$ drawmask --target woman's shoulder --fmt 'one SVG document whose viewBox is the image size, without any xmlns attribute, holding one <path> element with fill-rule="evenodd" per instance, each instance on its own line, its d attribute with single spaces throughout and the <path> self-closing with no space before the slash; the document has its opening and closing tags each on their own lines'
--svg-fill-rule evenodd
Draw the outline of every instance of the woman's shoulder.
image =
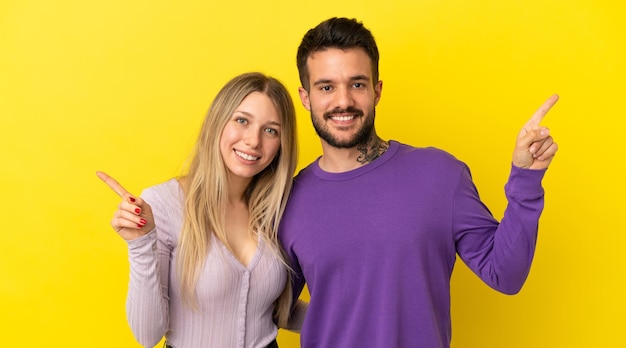
<svg viewBox="0 0 626 348">
<path fill-rule="evenodd" d="M 177 178 L 172 178 L 172 179 L 144 189 L 140 197 L 145 200 L 152 208 L 155 213 L 164 211 L 170 213 L 173 211 L 177 211 L 181 210 L 184 203 L 184 194 Z"/>
<path fill-rule="evenodd" d="M 174 245 L 182 223 L 183 217 L 184 195 L 177 179 L 175 178 L 147 188 L 141 194 L 142 199 L 150 205 L 159 233 L 159 239 L 165 239 L 168 245 Z"/>
<path fill-rule="evenodd" d="M 141 195 L 147 202 L 147 197 L 152 197 L 164 200 L 168 200 L 173 198 L 177 198 L 182 195 L 181 188 L 177 178 L 174 178 L 150 187 L 144 189 Z"/>
</svg>

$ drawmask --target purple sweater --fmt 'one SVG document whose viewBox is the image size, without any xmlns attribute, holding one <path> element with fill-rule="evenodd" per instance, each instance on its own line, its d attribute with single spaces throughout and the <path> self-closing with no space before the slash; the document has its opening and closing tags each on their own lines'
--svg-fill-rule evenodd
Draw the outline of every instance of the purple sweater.
<svg viewBox="0 0 626 348">
<path fill-rule="evenodd" d="M 434 148 L 415 148 L 392 141 L 385 154 L 368 165 L 343 173 L 328 173 L 320 169 L 317 161 L 301 171 L 296 178 L 288 206 L 282 221 L 279 236 L 292 262 L 296 273 L 294 295 L 298 297 L 306 282 L 311 296 L 309 307 L 301 332 L 302 348 L 353 347 L 365 348 L 412 347 L 449 347 L 451 339 L 450 296 L 450 279 L 457 254 L 489 286 L 504 293 L 513 294 L 520 290 L 529 272 L 536 244 L 538 220 L 543 208 L 543 190 L 540 183 L 546 170 L 526 170 L 513 167 L 505 190 L 509 205 L 500 224 L 480 199 L 467 166 L 445 152 Z"/>
</svg>

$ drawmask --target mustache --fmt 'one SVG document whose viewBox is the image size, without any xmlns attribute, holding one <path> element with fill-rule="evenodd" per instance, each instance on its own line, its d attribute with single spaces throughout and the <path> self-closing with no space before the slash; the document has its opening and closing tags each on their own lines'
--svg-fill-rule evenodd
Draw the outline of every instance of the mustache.
<svg viewBox="0 0 626 348">
<path fill-rule="evenodd" d="M 345 109 L 337 108 L 336 108 L 328 112 L 324 113 L 324 118 L 327 119 L 336 114 L 349 113 L 353 114 L 356 116 L 363 116 L 364 112 L 361 110 L 354 107 L 349 107 Z"/>
</svg>

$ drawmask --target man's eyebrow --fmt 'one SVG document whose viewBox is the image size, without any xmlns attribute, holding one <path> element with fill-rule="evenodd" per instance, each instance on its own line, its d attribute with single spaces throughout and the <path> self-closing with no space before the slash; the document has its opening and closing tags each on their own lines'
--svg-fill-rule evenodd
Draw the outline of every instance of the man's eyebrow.
<svg viewBox="0 0 626 348">
<path fill-rule="evenodd" d="M 316 81 L 312 84 L 314 85 L 327 84 L 332 83 L 332 80 L 328 79 L 321 79 Z"/>
<path fill-rule="evenodd" d="M 363 75 L 357 75 L 355 76 L 350 78 L 351 81 L 368 80 L 369 80 L 369 76 Z"/>
<path fill-rule="evenodd" d="M 349 78 L 350 81 L 369 81 L 369 76 L 365 75 L 357 75 Z M 319 79 L 313 83 L 313 85 L 328 84 L 333 82 L 332 80 L 328 79 Z"/>
</svg>

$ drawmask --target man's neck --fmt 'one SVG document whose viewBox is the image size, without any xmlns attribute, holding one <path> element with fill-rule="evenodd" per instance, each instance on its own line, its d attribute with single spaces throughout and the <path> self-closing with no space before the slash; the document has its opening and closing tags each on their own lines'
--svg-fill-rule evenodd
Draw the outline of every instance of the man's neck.
<svg viewBox="0 0 626 348">
<path fill-rule="evenodd" d="M 323 155 L 320 159 L 319 164 L 324 171 L 336 173 L 344 172 L 352 170 L 372 162 L 384 154 L 389 147 L 389 143 L 383 140 L 374 134 L 367 143 L 361 144 L 351 148 L 339 148 L 333 147 L 323 141 L 322 140 Z"/>
</svg>

